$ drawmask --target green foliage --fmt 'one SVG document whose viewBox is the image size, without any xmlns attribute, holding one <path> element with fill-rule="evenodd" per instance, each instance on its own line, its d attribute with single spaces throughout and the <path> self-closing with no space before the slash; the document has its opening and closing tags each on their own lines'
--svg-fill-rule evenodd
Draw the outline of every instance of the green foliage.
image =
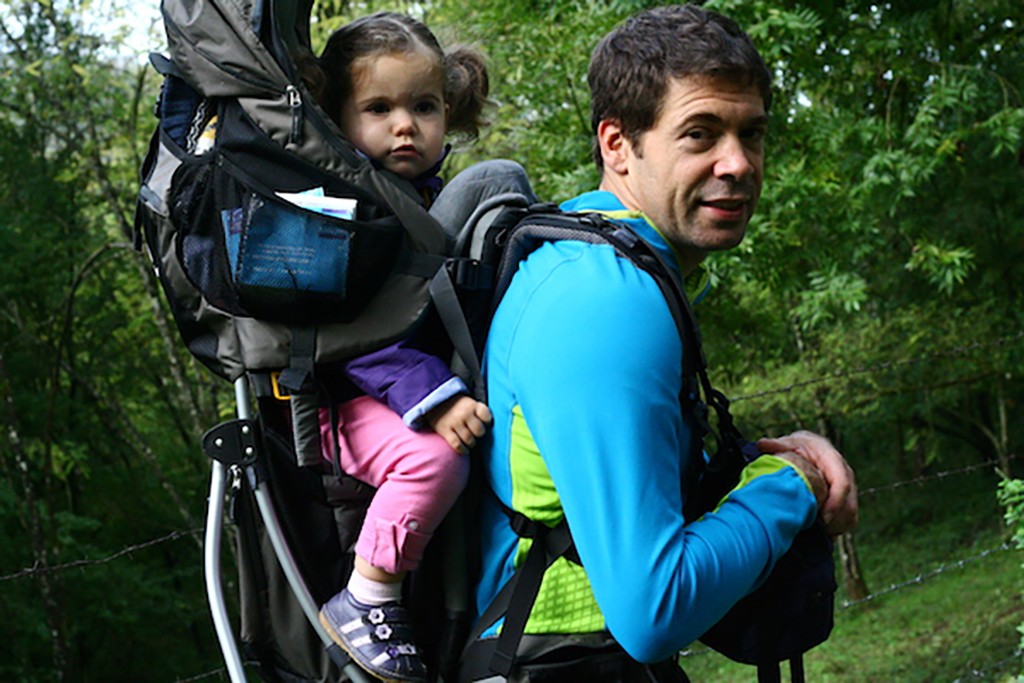
<svg viewBox="0 0 1024 683">
<path fill-rule="evenodd" d="M 974 265 L 973 253 L 970 249 L 951 247 L 944 244 L 933 244 L 921 243 L 914 246 L 911 256 L 905 267 L 909 271 L 922 271 L 931 283 L 943 294 L 951 295 L 955 287 L 963 284 Z"/>
<path fill-rule="evenodd" d="M 1024 24 L 1018 1 L 870 3 L 809 0 L 712 0 L 751 32 L 776 77 L 765 191 L 749 236 L 739 248 L 709 259 L 716 289 L 700 311 L 715 381 L 735 397 L 737 415 L 750 434 L 779 433 L 801 426 L 830 432 L 869 487 L 1000 458 L 1011 479 L 1001 488 L 1008 521 L 1020 536 L 1020 480 L 1012 478 L 1024 426 L 1012 418 L 1023 400 L 1022 261 L 1024 257 Z M 137 680 L 187 678 L 220 666 L 202 595 L 198 546 L 187 537 L 102 563 L 123 548 L 200 524 L 206 466 L 195 444 L 203 430 L 230 413 L 230 393 L 194 365 L 167 325 L 138 255 L 127 247 L 138 165 L 151 129 L 155 79 L 123 45 L 132 3 L 108 3 L 110 16 L 88 0 L 14 1 L 0 9 L 0 418 L 0 527 L 11 542 L 0 549 L 1 574 L 84 559 L 97 564 L 0 582 L 0 680 Z M 315 6 L 314 46 L 343 21 L 376 9 L 395 9 L 421 15 L 446 43 L 471 42 L 488 54 L 492 78 L 492 124 L 477 143 L 451 156 L 448 175 L 483 157 L 509 157 L 524 163 L 542 199 L 560 200 L 595 186 L 585 70 L 591 49 L 605 31 L 647 3 L 643 0 L 541 0 L 396 2 L 321 0 Z M 1000 658 L 1008 625 L 1021 622 L 1017 563 L 999 562 L 992 571 L 966 572 L 922 593 L 900 592 L 880 605 L 840 614 L 840 629 L 811 671 L 825 678 L 944 679 Z M 867 577 L 880 587 L 995 540 L 992 481 L 887 499 L 865 498 L 860 546 Z M 704 680 L 728 680 L 714 666 Z M 992 633 L 997 645 L 979 646 Z"/>
<path fill-rule="evenodd" d="M 1018 479 L 1003 479 L 999 485 L 998 493 L 1000 504 L 1005 507 L 1004 519 L 1012 535 L 1012 539 L 1018 548 L 1024 549 L 1024 480 Z"/>
<path fill-rule="evenodd" d="M 998 495 L 1000 504 L 1005 508 L 1004 519 L 1012 535 L 1012 541 L 1018 549 L 1024 549 L 1024 480 L 1004 478 L 999 484 Z M 1022 636 L 1019 647 L 1024 649 L 1024 622 L 1017 627 Z M 1024 677 L 1024 669 L 1020 674 Z"/>
</svg>

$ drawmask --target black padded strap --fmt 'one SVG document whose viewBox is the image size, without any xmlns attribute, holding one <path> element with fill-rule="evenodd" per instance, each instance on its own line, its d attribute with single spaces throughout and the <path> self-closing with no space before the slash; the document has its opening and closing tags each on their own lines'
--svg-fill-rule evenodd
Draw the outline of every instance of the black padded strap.
<svg viewBox="0 0 1024 683">
<path fill-rule="evenodd" d="M 322 461 L 319 422 L 319 398 L 314 378 L 314 367 L 316 336 L 316 327 L 293 327 L 291 331 L 291 339 L 289 367 L 284 370 L 278 379 L 278 384 L 290 392 L 289 405 L 292 421 L 291 426 L 297 464 L 301 466 L 314 466 Z"/>
<path fill-rule="evenodd" d="M 448 268 L 443 267 L 437 270 L 431 281 L 429 289 L 432 300 L 457 354 L 469 373 L 469 384 L 473 389 L 475 397 L 481 401 L 486 401 L 486 390 L 482 373 L 482 367 L 464 311 L 459 300 Z"/>
<path fill-rule="evenodd" d="M 515 661 L 516 653 L 546 570 L 557 559 L 565 555 L 574 546 L 567 521 L 563 518 L 554 528 L 539 523 L 532 530 L 536 535 L 523 563 L 516 571 L 481 616 L 468 640 L 470 646 L 478 642 L 483 632 L 505 615 L 505 620 L 498 638 L 488 642 L 493 643 L 493 651 L 486 650 L 487 657 L 466 658 L 464 668 L 480 669 L 479 674 L 497 674 L 507 677 L 511 671 Z"/>
</svg>

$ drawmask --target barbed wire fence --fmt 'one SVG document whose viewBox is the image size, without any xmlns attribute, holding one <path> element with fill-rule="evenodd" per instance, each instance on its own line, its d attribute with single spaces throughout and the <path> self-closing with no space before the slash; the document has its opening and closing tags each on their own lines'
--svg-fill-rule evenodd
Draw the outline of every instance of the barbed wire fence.
<svg viewBox="0 0 1024 683">
<path fill-rule="evenodd" d="M 0 575 L 0 583 L 21 579 L 31 578 L 44 573 L 62 572 L 75 569 L 86 569 L 103 565 L 148 549 L 201 533 L 202 529 L 174 531 L 152 540 L 127 546 L 109 555 L 99 558 L 85 558 L 52 566 L 32 566 L 4 575 Z M 998 554 L 1016 549 L 1011 543 L 1007 542 L 971 555 L 933 568 L 906 579 L 893 583 L 858 600 L 844 601 L 837 605 L 837 611 L 844 611 L 901 591 L 920 586 L 941 576 Z M 984 462 L 864 489 L 859 493 L 863 496 L 870 496 L 913 486 L 922 486 L 926 484 L 993 468 L 999 463 L 994 460 Z M 220 668 L 187 678 L 176 679 L 174 683 L 191 683 L 221 676 L 225 670 Z M 993 663 L 971 674 L 972 678 L 984 677 L 984 672 L 1001 669 L 1019 656 L 1019 652 L 1005 660 Z M 685 657 L 696 656 L 712 652 L 709 648 L 690 648 L 680 653 Z M 1012 455 L 1010 459 L 1019 459 L 1019 455 Z"/>
<path fill-rule="evenodd" d="M 46 573 L 52 573 L 103 565 L 131 554 L 186 537 L 194 537 L 203 533 L 202 527 L 189 530 L 177 530 L 151 540 L 127 546 L 109 555 L 94 559 L 85 558 L 55 565 L 27 567 L 15 572 L 0 576 L 0 583 L 23 578 L 27 578 Z M 995 459 L 958 468 L 924 475 L 909 479 L 860 490 L 858 496 L 865 497 L 912 486 L 921 486 L 927 483 L 982 470 L 994 468 L 999 464 Z M 1019 460 L 1022 456 L 1014 454 L 1008 457 L 1012 460 Z"/>
<path fill-rule="evenodd" d="M 887 372 L 897 368 L 925 363 L 947 358 L 961 357 L 971 352 L 1005 347 L 1024 340 L 1024 332 L 995 339 L 972 343 L 916 356 L 871 364 L 852 369 L 833 372 L 781 386 L 756 392 L 751 394 L 731 396 L 732 403 L 754 400 L 780 394 L 789 393 L 795 390 L 839 379 L 845 379 L 857 376 Z"/>
<path fill-rule="evenodd" d="M 895 368 L 932 361 L 940 358 L 957 357 L 973 351 L 1002 347 L 1024 339 L 1023 332 L 994 340 L 974 343 L 930 354 L 880 363 L 849 370 L 836 372 L 747 395 L 735 396 L 732 402 L 756 399 L 789 392 L 819 383 L 861 375 L 889 371 Z M 143 551 L 188 537 L 195 537 L 202 534 L 202 528 L 187 530 L 176 530 L 154 539 L 127 546 L 101 558 L 84 558 L 60 564 L 43 566 L 35 565 L 0 576 L 0 583 L 33 578 L 43 574 L 88 569 L 107 564 Z M 901 591 L 919 586 L 946 574 L 1001 553 L 1016 549 L 1009 541 L 963 558 L 929 569 L 909 578 L 892 583 L 886 587 L 857 600 L 844 601 L 837 606 L 837 611 L 845 611 Z M 858 493 L 864 498 L 910 487 L 919 487 L 930 483 L 985 470 L 993 470 L 1001 464 L 996 459 L 952 469 L 921 475 L 913 478 L 862 489 Z M 1010 656 L 981 668 L 974 668 L 958 681 L 977 679 L 1003 669 L 1021 658 L 1023 651 L 1017 650 Z M 222 677 L 227 671 L 223 667 L 185 678 L 175 679 L 174 683 L 190 683 Z M 697 647 L 684 650 L 680 654 L 686 658 L 713 652 L 710 648 Z M 1010 461 L 1018 460 L 1022 456 L 1014 454 L 1007 456 Z"/>
<path fill-rule="evenodd" d="M 148 541 L 128 546 L 108 556 L 97 559 L 81 559 L 61 564 L 44 566 L 35 565 L 10 574 L 0 576 L 0 583 L 16 579 L 33 577 L 41 574 L 61 572 L 73 569 L 79 569 L 106 564 L 139 551 L 160 545 L 186 537 L 193 537 L 203 532 L 202 528 L 186 531 L 174 531 L 164 536 Z"/>
</svg>

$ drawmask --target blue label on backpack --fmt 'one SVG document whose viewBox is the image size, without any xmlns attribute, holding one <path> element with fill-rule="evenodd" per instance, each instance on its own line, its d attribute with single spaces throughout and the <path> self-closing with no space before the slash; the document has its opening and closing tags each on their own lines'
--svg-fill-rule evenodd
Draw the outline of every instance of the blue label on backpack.
<svg viewBox="0 0 1024 683">
<path fill-rule="evenodd" d="M 242 208 L 221 211 L 228 254 L 234 278 L 237 284 L 293 291 L 307 291 L 345 295 L 351 233 L 339 224 L 316 214 L 304 212 L 255 199 L 250 206 L 248 221 Z"/>
<path fill-rule="evenodd" d="M 233 275 L 237 273 L 238 261 L 238 255 L 244 221 L 244 213 L 242 207 L 232 209 L 224 210 L 220 213 L 225 233 L 225 240 L 230 266 L 230 271 Z"/>
</svg>

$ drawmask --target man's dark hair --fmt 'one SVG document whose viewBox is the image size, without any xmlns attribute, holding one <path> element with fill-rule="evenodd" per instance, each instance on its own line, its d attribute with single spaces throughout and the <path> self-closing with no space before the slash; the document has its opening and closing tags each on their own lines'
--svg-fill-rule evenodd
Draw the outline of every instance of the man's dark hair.
<svg viewBox="0 0 1024 683">
<path fill-rule="evenodd" d="M 671 5 L 639 12 L 605 36 L 592 53 L 588 76 L 591 95 L 591 122 L 594 135 L 594 159 L 600 169 L 604 166 L 596 136 L 599 123 L 604 120 L 617 120 L 630 144 L 636 145 L 643 133 L 651 129 L 656 123 L 670 79 L 696 76 L 726 79 L 746 86 L 753 85 L 759 90 L 767 113 L 771 102 L 771 77 L 766 65 L 747 34 L 730 18 L 694 5 Z"/>
</svg>

